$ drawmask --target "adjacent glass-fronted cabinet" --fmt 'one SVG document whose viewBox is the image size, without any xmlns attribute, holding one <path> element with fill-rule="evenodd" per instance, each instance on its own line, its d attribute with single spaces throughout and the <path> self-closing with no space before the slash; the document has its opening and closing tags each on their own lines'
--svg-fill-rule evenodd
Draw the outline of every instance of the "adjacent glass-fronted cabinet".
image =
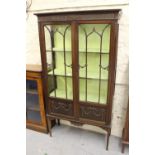
<svg viewBox="0 0 155 155">
<path fill-rule="evenodd" d="M 118 24 L 117 23 L 119 10 L 109 10 L 105 11 L 74 12 L 62 13 L 55 13 L 37 14 L 38 18 L 39 28 L 40 44 L 44 77 L 44 89 L 46 96 L 46 103 L 48 111 L 47 116 L 49 120 L 57 118 L 68 120 L 75 124 L 89 124 L 99 126 L 107 131 L 107 150 L 108 148 L 108 143 L 111 130 L 110 124 L 111 122 L 111 118 L 112 100 L 114 92 L 115 75 L 116 53 L 116 49 Z M 52 81 L 50 84 L 48 78 L 51 77 Z"/>
<path fill-rule="evenodd" d="M 42 70 L 40 65 L 27 65 L 26 78 L 26 127 L 32 129 L 43 132 L 47 132 L 46 118 L 45 113 L 44 102 L 42 85 L 42 81 L 41 74 Z"/>
</svg>

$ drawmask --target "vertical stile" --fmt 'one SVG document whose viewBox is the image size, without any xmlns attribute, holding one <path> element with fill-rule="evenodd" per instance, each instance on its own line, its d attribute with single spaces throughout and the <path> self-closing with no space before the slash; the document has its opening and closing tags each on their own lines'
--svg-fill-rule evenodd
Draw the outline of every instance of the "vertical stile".
<svg viewBox="0 0 155 155">
<path fill-rule="evenodd" d="M 103 32 L 101 36 L 100 34 L 100 55 L 99 68 L 99 91 L 98 104 L 100 103 L 100 97 L 101 83 L 101 69 L 102 55 L 102 42 Z"/>
<path fill-rule="evenodd" d="M 66 48 L 65 44 L 66 38 L 65 39 L 67 30 L 69 27 L 70 26 L 67 26 L 64 32 L 63 39 L 63 46 L 64 50 L 63 48 L 64 54 L 64 63 L 65 77 L 65 86 L 66 100 L 68 98 L 67 89 L 67 82 L 66 69 L 67 65 L 66 60 Z"/>
<path fill-rule="evenodd" d="M 85 99 L 87 102 L 87 52 L 88 48 L 87 50 L 88 45 L 87 47 L 88 39 L 86 35 L 86 63 L 85 61 L 86 67 L 85 79 L 86 77 L 85 81 L 86 80 L 85 88 L 86 92 L 86 97 L 85 95 L 86 99 Z"/>
<path fill-rule="evenodd" d="M 102 66 L 102 43 L 103 35 L 106 29 L 109 25 L 106 25 L 101 34 L 100 35 L 97 31 L 96 34 L 98 34 L 100 37 L 100 57 L 99 70 L 99 92 L 98 105 L 100 102 L 100 98 L 101 84 L 101 69 L 105 69 L 106 68 Z M 104 52 L 103 51 L 103 53 L 104 53 Z"/>
<path fill-rule="evenodd" d="M 65 78 L 65 88 L 66 100 L 67 98 L 67 83 L 66 70 L 66 64 L 65 66 L 66 62 L 66 53 L 65 40 L 66 29 L 65 29 L 63 37 L 63 45 L 64 59 L 64 64 Z"/>
<path fill-rule="evenodd" d="M 76 22 L 72 22 L 71 28 L 72 40 L 72 60 L 73 66 L 72 64 L 73 68 L 72 66 L 73 80 L 73 101 L 74 107 L 75 119 L 78 119 L 79 115 L 79 109 L 78 111 L 79 107 L 78 101 L 79 99 L 79 80 L 78 82 L 79 78 L 78 80 L 79 76 L 79 64 L 78 66 L 79 61 L 78 56 L 79 56 L 78 49 L 78 23 Z"/>
<path fill-rule="evenodd" d="M 53 60 L 52 65 L 53 72 L 54 82 L 54 87 L 57 87 L 57 84 L 55 75 L 55 71 L 54 70 L 56 66 L 55 61 L 55 52 L 53 51 L 54 45 L 54 32 L 51 28 L 51 37 L 52 35 L 51 39 L 52 47 L 51 45 L 52 55 L 52 62 Z M 54 89 L 54 96 L 56 97 L 57 96 L 56 91 L 56 89 Z"/>
<path fill-rule="evenodd" d="M 118 25 L 117 23 L 113 23 L 111 24 L 110 35 L 110 48 L 109 63 L 109 70 L 111 71 L 108 76 L 108 84 L 109 82 L 108 89 L 108 93 L 107 100 L 108 98 L 108 103 L 112 103 L 112 101 L 114 93 L 114 87 L 115 73 L 116 69 L 115 71 L 116 67 L 115 69 L 116 64 L 117 48 L 117 43 L 118 39 L 117 41 L 118 37 L 117 39 L 118 35 Z M 106 122 L 110 122 L 111 120 L 111 114 L 112 108 L 112 104 L 108 104 L 108 110 L 107 112 L 109 113 L 106 118 Z"/>
<path fill-rule="evenodd" d="M 54 56 L 55 58 L 53 49 L 54 45 L 54 34 L 52 28 L 51 30 L 51 34 L 50 32 L 51 36 L 50 34 L 51 40 L 51 47 L 52 57 L 52 61 L 51 65 L 52 63 L 53 76 L 55 76 L 55 71 L 54 73 L 55 65 L 55 60 Z M 54 90 L 54 95 L 56 98 L 56 90 Z"/>
</svg>

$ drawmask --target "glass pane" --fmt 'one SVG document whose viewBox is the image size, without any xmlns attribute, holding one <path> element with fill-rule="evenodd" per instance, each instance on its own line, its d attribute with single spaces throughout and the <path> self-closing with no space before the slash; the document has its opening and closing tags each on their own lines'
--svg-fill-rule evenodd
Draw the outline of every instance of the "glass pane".
<svg viewBox="0 0 155 155">
<path fill-rule="evenodd" d="M 48 74 L 48 84 L 49 96 L 54 97 L 69 99 L 73 99 L 72 79 L 72 60 L 71 41 L 71 26 L 69 25 L 46 25 L 44 28 L 45 33 L 46 53 L 47 62 Z"/>
<path fill-rule="evenodd" d="M 27 120 L 29 121 L 33 121 L 37 123 L 41 123 L 41 119 L 40 112 L 36 111 L 27 111 Z"/>
<path fill-rule="evenodd" d="M 101 104 L 106 104 L 107 102 L 108 81 L 108 72 L 109 64 L 110 34 L 110 25 L 106 24 L 81 24 L 79 27 L 79 74 L 80 94 L 79 92 L 80 97 L 80 101 L 86 101 Z"/>
<path fill-rule="evenodd" d="M 39 99 L 38 95 L 34 94 L 26 93 L 26 106 L 27 110 L 34 110 L 39 111 L 40 110 L 39 105 Z"/>
<path fill-rule="evenodd" d="M 38 93 L 37 92 L 37 81 L 33 80 L 26 80 L 26 85 L 27 93 L 29 91 L 30 93 L 30 91 Z"/>
<path fill-rule="evenodd" d="M 39 111 L 39 99 L 37 87 L 37 81 L 35 80 L 26 80 L 26 109 L 29 110 L 35 110 Z"/>
<path fill-rule="evenodd" d="M 101 80 L 101 86 L 100 91 L 99 90 L 99 80 L 93 79 L 89 79 L 88 77 L 87 82 L 87 96 L 86 93 L 86 79 L 80 79 L 80 101 L 87 101 L 91 102 L 104 104 L 106 103 L 107 93 L 107 81 Z M 99 92 L 100 92 L 100 98 L 99 96 Z"/>
<path fill-rule="evenodd" d="M 26 80 L 26 116 L 27 120 L 36 122 L 37 123 L 41 123 L 40 109 L 39 104 L 39 99 L 37 87 L 37 81 L 33 80 Z"/>
</svg>

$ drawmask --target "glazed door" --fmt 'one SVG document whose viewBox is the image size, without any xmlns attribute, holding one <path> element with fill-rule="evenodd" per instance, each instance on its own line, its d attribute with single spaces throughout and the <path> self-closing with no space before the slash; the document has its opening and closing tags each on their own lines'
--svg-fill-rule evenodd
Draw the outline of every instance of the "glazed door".
<svg viewBox="0 0 155 155">
<path fill-rule="evenodd" d="M 39 126 L 46 127 L 45 113 L 44 108 L 43 94 L 42 89 L 42 83 L 41 79 L 37 78 L 30 77 L 26 77 L 26 118 L 27 126 L 31 126 L 31 127 L 35 126 L 39 128 Z"/>
<path fill-rule="evenodd" d="M 72 58 L 72 52 L 71 31 L 71 25 L 69 24 L 57 24 L 53 23 L 55 24 L 48 24 L 44 26 L 45 41 L 46 55 L 47 78 L 49 79 L 47 80 L 48 86 L 48 93 L 50 108 L 49 107 L 51 113 L 56 114 L 71 116 L 75 115 L 74 114 L 73 109 L 74 109 L 73 104 L 73 89 Z"/>
<path fill-rule="evenodd" d="M 78 41 L 79 71 L 79 81 L 78 79 L 79 85 L 79 114 L 81 119 L 85 119 L 104 122 L 106 119 L 106 110 L 108 102 L 107 103 L 108 93 L 109 69 L 109 64 L 110 42 L 110 38 L 111 26 L 110 24 L 100 23 L 94 24 L 93 22 L 85 23 L 87 22 L 83 22 L 78 24 L 78 37 L 79 37 Z"/>
<path fill-rule="evenodd" d="M 26 116 L 27 122 L 31 123 L 35 123 L 41 125 L 42 123 L 40 109 L 39 97 L 38 88 L 38 82 L 37 80 L 27 79 L 26 82 Z"/>
</svg>

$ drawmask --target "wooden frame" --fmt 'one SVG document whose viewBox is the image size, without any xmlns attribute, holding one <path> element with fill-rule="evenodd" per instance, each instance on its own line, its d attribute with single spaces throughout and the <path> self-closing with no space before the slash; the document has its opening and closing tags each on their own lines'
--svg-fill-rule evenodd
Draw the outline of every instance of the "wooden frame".
<svg viewBox="0 0 155 155">
<path fill-rule="evenodd" d="M 114 92 L 115 84 L 116 61 L 117 51 L 118 24 L 117 22 L 119 15 L 119 10 L 102 10 L 98 11 L 86 11 L 76 12 L 54 13 L 42 13 L 36 14 L 38 18 L 39 33 L 40 45 L 41 54 L 43 70 L 43 81 L 45 97 L 47 113 L 47 117 L 48 121 L 55 119 L 63 119 L 68 120 L 75 124 L 88 124 L 98 126 L 102 128 L 107 131 L 107 142 L 106 149 L 108 150 L 109 141 L 109 137 L 111 133 L 111 120 L 112 104 Z M 79 101 L 79 71 L 78 64 L 79 60 L 78 45 L 78 25 L 82 23 L 103 24 L 107 23 L 111 25 L 110 42 L 109 65 L 108 91 L 107 101 L 107 105 L 97 105 L 89 104 L 89 102 L 83 102 Z M 69 100 L 61 100 L 49 97 L 47 91 L 48 86 L 47 77 L 46 54 L 45 40 L 44 27 L 47 24 L 55 24 L 57 23 L 64 24 L 68 23 L 71 24 L 71 31 L 72 53 L 72 67 L 73 89 L 73 102 L 70 108 L 73 111 L 68 111 L 68 114 L 64 114 L 62 107 L 65 108 L 66 102 L 68 106 L 70 102 Z M 81 112 L 85 110 L 88 111 L 97 111 L 99 114 L 99 116 L 91 116 Z M 58 106 L 64 104 L 60 107 L 61 111 L 54 111 L 54 103 Z M 51 124 L 48 124 L 50 132 L 51 130 Z M 51 136 L 51 131 L 50 134 Z"/>
</svg>

